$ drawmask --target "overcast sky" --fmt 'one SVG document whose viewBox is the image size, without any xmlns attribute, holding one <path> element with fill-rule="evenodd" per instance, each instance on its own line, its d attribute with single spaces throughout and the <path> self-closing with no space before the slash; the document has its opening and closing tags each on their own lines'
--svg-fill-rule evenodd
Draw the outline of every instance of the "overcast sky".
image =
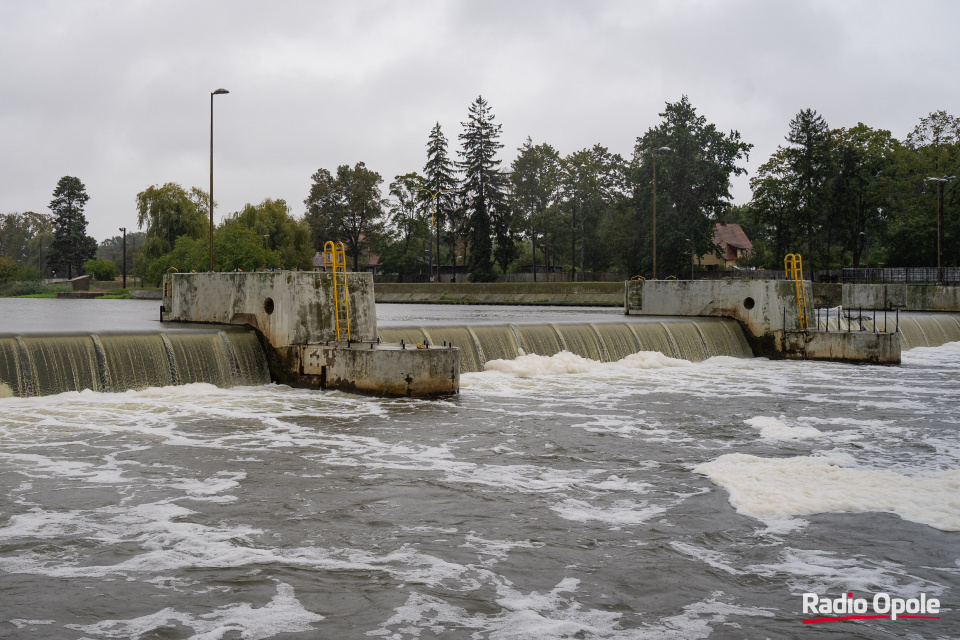
<svg viewBox="0 0 960 640">
<path fill-rule="evenodd" d="M 64 174 L 79 177 L 88 188 L 88 233 L 100 240 L 136 228 L 135 195 L 149 185 L 170 182 L 209 188 L 209 93 L 220 86 L 230 91 L 215 102 L 215 186 L 218 217 L 267 198 L 284 198 L 299 217 L 315 170 L 363 161 L 384 178 L 384 190 L 395 175 L 423 169 L 428 131 L 439 121 L 454 154 L 470 102 L 483 94 L 501 126 L 505 169 L 526 137 L 551 144 L 564 154 L 599 143 L 629 158 L 637 137 L 658 123 L 664 104 L 688 95 L 698 112 L 725 132 L 735 128 L 754 148 L 747 166 L 751 176 L 784 139 L 790 119 L 802 108 L 815 108 L 833 128 L 865 123 L 903 138 L 926 113 L 941 109 L 960 116 L 958 82 L 960 3 L 951 1 L 683 1 L 337 1 L 40 1 L 0 0 L 0 213 L 47 211 L 54 187 Z M 748 176 L 733 183 L 734 202 L 749 201 Z"/>
</svg>

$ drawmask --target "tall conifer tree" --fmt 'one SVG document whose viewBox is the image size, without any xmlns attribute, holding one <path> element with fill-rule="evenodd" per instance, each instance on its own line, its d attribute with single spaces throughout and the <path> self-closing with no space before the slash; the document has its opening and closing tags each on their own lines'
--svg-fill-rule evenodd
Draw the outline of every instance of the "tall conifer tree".
<svg viewBox="0 0 960 640">
<path fill-rule="evenodd" d="M 68 278 L 72 278 L 75 270 L 79 274 L 82 270 L 83 263 L 94 257 L 97 247 L 96 239 L 86 235 L 87 221 L 83 212 L 84 207 L 89 198 L 81 181 L 77 177 L 64 176 L 59 180 L 49 207 L 54 216 L 54 238 L 51 249 L 51 262 L 61 268 L 66 267 Z"/>
<path fill-rule="evenodd" d="M 448 143 L 441 129 L 440 124 L 436 123 L 432 129 L 427 144 L 427 162 L 424 168 L 424 190 L 419 193 L 425 205 L 432 208 L 428 213 L 432 213 L 433 202 L 431 194 L 445 191 L 450 193 L 439 193 L 436 200 L 436 217 L 432 231 L 435 236 L 437 262 L 441 265 L 441 238 L 444 229 L 452 218 L 452 208 L 456 198 L 453 191 L 457 189 L 457 182 L 455 168 L 447 153 Z M 451 229 L 451 245 L 456 243 L 455 235 Z M 455 255 L 455 246 L 451 246 L 451 253 Z"/>
<path fill-rule="evenodd" d="M 494 117 L 482 95 L 469 108 L 468 122 L 462 123 L 464 130 L 459 137 L 463 148 L 459 152 L 461 159 L 457 164 L 463 173 L 463 188 L 466 207 L 469 218 L 469 265 L 472 282 L 487 282 L 495 280 L 496 276 L 493 270 L 493 247 L 492 236 L 496 231 L 498 243 L 497 259 L 504 269 L 512 254 L 513 248 L 505 190 L 505 179 L 499 168 L 500 160 L 496 159 L 496 152 L 504 146 L 498 141 L 501 125 L 493 123 Z"/>
</svg>

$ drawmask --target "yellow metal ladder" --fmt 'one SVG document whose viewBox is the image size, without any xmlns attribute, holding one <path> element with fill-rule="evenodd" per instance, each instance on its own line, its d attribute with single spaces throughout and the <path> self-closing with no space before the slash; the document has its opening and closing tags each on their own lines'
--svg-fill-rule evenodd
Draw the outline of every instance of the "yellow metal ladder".
<svg viewBox="0 0 960 640">
<path fill-rule="evenodd" d="M 807 330 L 808 326 L 806 311 L 806 303 L 803 283 L 802 262 L 800 254 L 786 254 L 784 265 L 785 263 L 786 278 L 794 282 L 798 309 L 798 320 L 799 328 L 803 330 Z"/>
<path fill-rule="evenodd" d="M 338 341 L 345 340 L 349 342 L 351 338 L 350 332 L 349 303 L 346 273 L 345 246 L 342 242 L 327 241 L 324 246 L 324 261 L 325 271 L 333 273 L 333 283 L 335 322 Z"/>
</svg>

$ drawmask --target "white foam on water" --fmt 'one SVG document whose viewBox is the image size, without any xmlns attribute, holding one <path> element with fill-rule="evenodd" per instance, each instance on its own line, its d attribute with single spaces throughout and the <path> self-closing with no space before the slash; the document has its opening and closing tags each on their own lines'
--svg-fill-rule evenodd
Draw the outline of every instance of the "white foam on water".
<svg viewBox="0 0 960 640">
<path fill-rule="evenodd" d="M 323 620 L 324 616 L 306 610 L 296 598 L 293 587 L 285 583 L 278 583 L 277 594 L 265 606 L 257 608 L 249 603 L 239 603 L 220 607 L 208 613 L 196 615 L 166 608 L 153 614 L 127 620 L 106 620 L 90 625 L 69 624 L 65 627 L 103 638 L 138 638 L 146 634 L 172 628 L 174 622 L 193 629 L 195 640 L 219 640 L 229 633 L 244 640 L 261 640 L 273 637 L 281 633 L 293 633 L 318 631 L 314 624 Z"/>
<path fill-rule="evenodd" d="M 622 500 L 616 501 L 609 507 L 593 505 L 585 501 L 571 498 L 549 508 L 565 519 L 579 522 L 598 521 L 614 525 L 633 525 L 640 524 L 667 511 L 666 507 L 658 505 L 651 505 L 645 502 L 637 502 L 630 500 Z"/>
<path fill-rule="evenodd" d="M 502 608 L 495 614 L 470 613 L 437 597 L 414 592 L 379 628 L 366 633 L 367 637 L 404 638 L 418 638 L 425 630 L 441 638 L 445 632 L 471 633 L 470 637 L 498 640 L 554 640 L 558 638 L 601 638 L 613 640 L 701 640 L 710 636 L 718 625 L 738 625 L 727 621 L 733 617 L 773 617 L 774 613 L 764 609 L 721 602 L 722 592 L 715 592 L 710 598 L 684 606 L 680 614 L 663 618 L 655 623 L 645 622 L 641 627 L 624 629 L 620 624 L 622 613 L 584 607 L 575 597 L 580 581 L 574 578 L 566 578 L 550 591 L 523 593 L 508 582 L 498 583 L 496 603 Z"/>
<path fill-rule="evenodd" d="M 632 354 L 614 363 L 605 363 L 589 359 L 567 351 L 562 351 L 552 356 L 543 356 L 535 354 L 521 355 L 512 360 L 490 360 L 485 365 L 485 371 L 496 371 L 526 378 L 533 377 L 588 373 L 597 371 L 608 372 L 617 372 L 642 369 L 658 369 L 666 367 L 685 367 L 693 364 L 688 361 L 668 357 L 658 352 L 646 351 Z"/>
<path fill-rule="evenodd" d="M 725 572 L 731 575 L 741 575 L 745 572 L 732 567 L 733 560 L 729 559 L 721 552 L 700 547 L 679 541 L 672 541 L 668 544 L 679 552 L 690 557 L 700 561 L 714 568 Z"/>
<path fill-rule="evenodd" d="M 813 427 L 792 427 L 787 425 L 783 420 L 783 416 L 777 418 L 766 416 L 758 416 L 746 420 L 745 424 L 759 431 L 762 438 L 773 440 L 784 440 L 814 438 L 822 437 L 824 433 L 818 429 Z"/>
<path fill-rule="evenodd" d="M 960 531 L 960 469 L 910 476 L 892 471 L 840 467 L 837 457 L 799 457 L 775 459 L 735 453 L 721 456 L 694 469 L 728 491 L 730 504 L 740 513 L 761 519 L 831 512 L 845 512 L 858 513 L 874 511 L 895 513 L 905 519 L 946 531 Z"/>
<path fill-rule="evenodd" d="M 31 626 L 56 624 L 56 620 L 35 619 L 37 620 L 29 619 L 11 619 L 8 621 L 19 629 Z"/>
<path fill-rule="evenodd" d="M 930 596 L 943 594 L 945 586 L 913 575 L 901 565 L 878 558 L 870 558 L 860 555 L 853 557 L 844 557 L 832 551 L 786 548 L 779 554 L 777 563 L 751 565 L 746 567 L 742 573 L 749 573 L 786 582 L 794 594 L 813 592 L 823 594 L 856 591 L 864 593 L 889 592 L 902 597 L 918 597 L 923 591 Z"/>
</svg>

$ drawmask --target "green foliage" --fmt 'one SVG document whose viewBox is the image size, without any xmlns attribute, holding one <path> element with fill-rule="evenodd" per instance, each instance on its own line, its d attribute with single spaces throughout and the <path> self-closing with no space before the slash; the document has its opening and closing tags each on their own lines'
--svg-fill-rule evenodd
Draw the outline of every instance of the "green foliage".
<svg viewBox="0 0 960 640">
<path fill-rule="evenodd" d="M 0 214 L 0 256 L 5 256 L 11 258 L 24 265 L 35 265 L 38 272 L 47 261 L 45 254 L 49 254 L 53 238 L 53 217 L 48 214 L 42 214 L 28 211 L 23 213 Z"/>
<path fill-rule="evenodd" d="M 468 121 L 463 123 L 464 131 L 459 136 L 462 146 L 459 154 L 462 160 L 457 163 L 464 175 L 463 186 L 468 221 L 468 238 L 470 277 L 473 282 L 488 282 L 497 279 L 492 267 L 494 258 L 504 269 L 512 261 L 515 248 L 511 213 L 506 196 L 506 180 L 499 168 L 500 160 L 496 158 L 497 151 L 504 146 L 499 141 L 501 125 L 493 123 L 494 115 L 481 95 L 469 106 Z M 494 252 L 494 238 L 496 242 L 496 252 Z"/>
<path fill-rule="evenodd" d="M 148 258 L 154 258 L 170 252 L 177 240 L 182 236 L 198 239 L 207 237 L 209 232 L 208 201 L 208 194 L 198 188 L 194 187 L 187 191 L 177 183 L 167 183 L 161 186 L 151 186 L 137 194 L 138 227 L 143 228 L 146 224 L 146 237 L 145 250 Z"/>
<path fill-rule="evenodd" d="M 14 297 L 18 296 L 41 297 L 56 297 L 56 293 L 60 291 L 68 291 L 72 288 L 68 285 L 45 285 L 37 280 L 14 280 L 0 285 L 0 297 Z"/>
<path fill-rule="evenodd" d="M 109 260 L 117 266 L 118 272 L 122 274 L 124 253 L 123 246 L 123 235 L 117 235 L 99 242 L 96 258 Z M 142 250 L 146 244 L 146 232 L 131 232 L 127 231 L 126 236 L 127 275 L 133 274 L 134 268 L 134 262 L 137 252 Z"/>
<path fill-rule="evenodd" d="M 737 130 L 725 135 L 698 113 L 684 95 L 679 103 L 667 103 L 662 123 L 639 138 L 635 147 L 632 168 L 636 216 L 632 231 L 635 235 L 632 249 L 622 260 L 631 272 L 653 275 L 651 262 L 637 259 L 642 255 L 652 255 L 652 210 L 654 178 L 657 183 L 657 249 L 659 274 L 682 274 L 689 269 L 692 242 L 697 256 L 715 251 L 713 240 L 714 221 L 723 220 L 726 209 L 730 206 L 730 176 L 743 174 L 746 170 L 737 163 L 747 158 L 753 145 L 743 142 Z"/>
<path fill-rule="evenodd" d="M 219 227 L 215 232 L 213 247 L 214 271 L 255 271 L 261 269 L 280 269 L 280 259 L 276 252 L 266 249 L 262 238 L 250 229 L 238 224 L 230 224 Z M 178 238 L 172 251 L 152 261 L 146 269 L 145 279 L 151 282 L 158 283 L 162 281 L 163 274 L 172 268 L 180 272 L 202 272 L 208 269 L 208 243 L 185 235 Z"/>
<path fill-rule="evenodd" d="M 95 280 L 102 281 L 113 281 L 119 275 L 119 271 L 117 267 L 112 261 L 102 258 L 98 259 L 91 259 L 85 262 L 83 266 L 85 273 L 92 275 Z"/>
<path fill-rule="evenodd" d="M 0 284 L 10 281 L 14 279 L 20 267 L 20 266 L 14 259 L 7 257 L 0 257 Z"/>
<path fill-rule="evenodd" d="M 382 179 L 379 174 L 366 168 L 364 162 L 359 162 L 352 168 L 347 165 L 338 166 L 336 178 L 326 169 L 319 169 L 313 176 L 313 184 L 305 203 L 307 207 L 306 219 L 310 229 L 312 242 L 317 249 L 321 251 L 326 241 L 344 241 L 346 251 L 352 258 L 353 270 L 358 270 L 360 257 L 378 244 L 384 228 L 384 202 L 380 189 Z"/>
<path fill-rule="evenodd" d="M 380 264 L 385 271 L 399 274 L 401 283 L 406 275 L 423 270 L 427 263 L 426 256 L 431 239 L 430 221 L 432 210 L 432 199 L 422 200 L 423 177 L 415 173 L 409 173 L 398 177 L 390 184 L 389 221 L 380 251 Z M 439 248 L 433 259 L 439 261 Z"/>
<path fill-rule="evenodd" d="M 97 245 L 96 240 L 86 234 L 87 221 L 83 212 L 86 203 L 89 199 L 82 182 L 76 177 L 64 176 L 59 181 L 53 193 L 53 198 L 49 206 L 55 218 L 53 224 L 53 239 L 50 255 L 50 263 L 61 270 L 66 270 L 68 279 L 73 277 L 74 272 L 80 273 L 83 263 L 95 254 Z"/>
<path fill-rule="evenodd" d="M 551 145 L 544 143 L 535 146 L 529 136 L 519 150 L 519 154 L 511 165 L 512 207 L 517 219 L 517 225 L 525 230 L 527 237 L 531 242 L 530 262 L 535 268 L 537 264 L 536 249 L 539 243 L 543 248 L 546 261 L 546 249 L 558 236 L 557 202 L 560 184 L 560 155 Z"/>
<path fill-rule="evenodd" d="M 619 155 L 611 153 L 599 144 L 590 148 L 577 151 L 562 159 L 559 164 L 559 173 L 557 217 L 567 228 L 570 245 L 570 264 L 575 280 L 578 263 L 581 273 L 588 267 L 594 270 L 602 270 L 608 266 L 611 256 L 600 235 L 608 235 L 606 227 L 615 215 L 609 211 L 627 196 L 624 160 Z"/>
<path fill-rule="evenodd" d="M 310 238 L 310 230 L 305 220 L 298 220 L 291 215 L 289 207 L 283 199 L 274 200 L 267 198 L 257 205 L 246 204 L 241 211 L 233 214 L 224 220 L 224 225 L 237 225 L 249 229 L 262 239 L 263 247 L 276 252 L 282 269 L 312 270 L 312 260 L 314 253 Z"/>
</svg>

